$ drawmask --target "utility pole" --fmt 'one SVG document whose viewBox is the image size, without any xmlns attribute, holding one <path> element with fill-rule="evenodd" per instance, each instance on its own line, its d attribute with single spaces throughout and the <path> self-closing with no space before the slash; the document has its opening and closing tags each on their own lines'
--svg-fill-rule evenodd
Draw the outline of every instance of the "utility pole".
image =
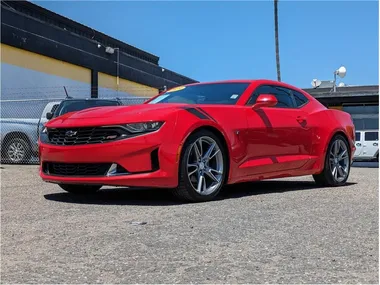
<svg viewBox="0 0 380 285">
<path fill-rule="evenodd" d="M 274 11 L 275 29 L 275 41 L 276 59 L 277 78 L 278 81 L 281 81 L 280 62 L 279 47 L 278 22 L 278 0 L 274 0 Z"/>
</svg>

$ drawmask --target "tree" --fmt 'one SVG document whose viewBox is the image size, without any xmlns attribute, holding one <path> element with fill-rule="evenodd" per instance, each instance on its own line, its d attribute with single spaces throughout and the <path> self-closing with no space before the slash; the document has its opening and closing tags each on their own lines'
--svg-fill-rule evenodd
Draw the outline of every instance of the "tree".
<svg viewBox="0 0 380 285">
<path fill-rule="evenodd" d="M 280 81 L 281 81 L 280 63 L 279 46 L 278 26 L 278 0 L 274 0 L 274 12 L 275 30 L 275 41 L 276 59 L 277 76 L 277 80 Z"/>
</svg>

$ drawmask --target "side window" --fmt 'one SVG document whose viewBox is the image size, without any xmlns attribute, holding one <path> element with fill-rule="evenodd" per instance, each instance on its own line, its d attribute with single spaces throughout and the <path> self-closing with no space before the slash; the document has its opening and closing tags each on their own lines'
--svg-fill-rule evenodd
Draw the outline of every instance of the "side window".
<svg viewBox="0 0 380 285">
<path fill-rule="evenodd" d="M 60 104 L 54 104 L 51 110 L 51 113 L 54 113 L 57 108 L 59 105 Z"/>
<path fill-rule="evenodd" d="M 360 132 L 356 132 L 355 135 L 355 141 L 360 141 L 361 139 L 361 133 Z"/>
<path fill-rule="evenodd" d="M 278 102 L 275 108 L 293 108 L 294 106 L 293 100 L 291 95 L 291 91 L 284 88 L 275 86 L 264 85 L 259 87 L 253 92 L 253 93 L 250 99 L 247 104 L 248 105 L 253 105 L 256 101 L 259 95 L 264 94 L 271 94 L 275 96 L 277 98 Z"/>
<path fill-rule="evenodd" d="M 378 132 L 365 132 L 365 141 L 377 141 L 378 139 Z"/>
<path fill-rule="evenodd" d="M 296 106 L 299 107 L 307 103 L 308 101 L 308 99 L 301 93 L 297 91 L 292 90 L 293 95 L 295 100 Z"/>
<path fill-rule="evenodd" d="M 282 87 L 274 87 L 275 92 L 274 94 L 278 101 L 277 105 L 274 107 L 281 108 L 295 108 L 292 96 L 292 91 Z"/>
</svg>

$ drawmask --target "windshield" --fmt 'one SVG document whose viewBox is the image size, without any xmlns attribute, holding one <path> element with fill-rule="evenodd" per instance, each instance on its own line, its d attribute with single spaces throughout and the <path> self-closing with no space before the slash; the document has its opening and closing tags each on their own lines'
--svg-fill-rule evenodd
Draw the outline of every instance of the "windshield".
<svg viewBox="0 0 380 285">
<path fill-rule="evenodd" d="M 69 112 L 73 112 L 82 110 L 95 107 L 108 106 L 116 106 L 121 104 L 117 101 L 107 100 L 70 100 L 66 101 L 63 101 L 55 111 L 54 113 L 54 117 L 56 117 L 60 116 Z"/>
<path fill-rule="evenodd" d="M 234 105 L 249 85 L 251 83 L 213 83 L 211 84 L 200 84 L 187 86 L 183 86 L 172 89 L 157 97 L 147 104 L 170 103 L 176 103 L 199 104 L 217 104 Z"/>
</svg>

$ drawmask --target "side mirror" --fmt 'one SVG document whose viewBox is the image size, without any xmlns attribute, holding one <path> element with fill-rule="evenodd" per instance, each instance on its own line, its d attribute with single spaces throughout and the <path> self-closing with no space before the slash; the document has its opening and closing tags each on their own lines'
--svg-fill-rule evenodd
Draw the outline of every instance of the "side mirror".
<svg viewBox="0 0 380 285">
<path fill-rule="evenodd" d="M 278 102 L 277 98 L 273 95 L 269 94 L 261 94 L 257 99 L 255 104 L 252 107 L 253 110 L 255 110 L 259 109 L 263 107 L 271 107 L 275 106 Z"/>
<path fill-rule="evenodd" d="M 48 120 L 52 119 L 53 115 L 51 112 L 47 112 L 49 113 L 46 113 L 46 117 Z"/>
</svg>

